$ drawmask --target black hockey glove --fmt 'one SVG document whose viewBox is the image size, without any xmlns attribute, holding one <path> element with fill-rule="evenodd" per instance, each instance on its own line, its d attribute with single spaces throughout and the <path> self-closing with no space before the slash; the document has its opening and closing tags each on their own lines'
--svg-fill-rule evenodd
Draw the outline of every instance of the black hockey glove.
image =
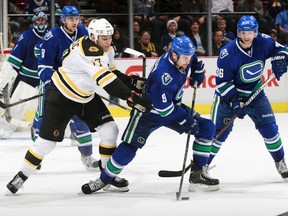
<svg viewBox="0 0 288 216">
<path fill-rule="evenodd" d="M 196 80 L 197 82 L 197 86 L 201 85 L 205 77 L 204 70 L 204 64 L 202 60 L 196 63 L 193 63 L 191 66 L 190 83 L 191 87 L 193 87 L 193 86 Z"/>
<path fill-rule="evenodd" d="M 130 96 L 127 100 L 128 107 L 129 106 L 138 110 L 139 111 L 144 113 L 149 112 L 151 111 L 152 107 L 151 103 L 146 98 L 139 96 L 136 92 L 132 91 L 131 92 L 131 98 Z"/>
<path fill-rule="evenodd" d="M 283 53 L 278 53 L 272 57 L 271 58 L 272 70 L 277 80 L 279 81 L 281 76 L 285 73 L 287 72 L 287 58 L 288 58 L 287 54 Z"/>
<path fill-rule="evenodd" d="M 198 121 L 192 117 L 188 112 L 187 115 L 182 119 L 178 121 L 178 123 L 183 132 L 188 133 L 190 130 L 192 135 L 197 135 L 199 132 L 199 128 Z"/>
<path fill-rule="evenodd" d="M 245 105 L 242 109 L 241 102 L 237 99 L 239 98 L 235 98 L 230 102 L 230 106 L 233 110 L 235 116 L 236 114 L 238 118 L 243 119 L 248 112 L 247 106 L 246 108 Z"/>
<path fill-rule="evenodd" d="M 132 75 L 131 78 L 131 83 L 133 87 L 133 90 L 136 91 L 136 92 L 141 94 L 143 91 L 143 90 L 145 87 L 147 79 L 143 77 L 140 77 L 136 75 Z"/>
</svg>

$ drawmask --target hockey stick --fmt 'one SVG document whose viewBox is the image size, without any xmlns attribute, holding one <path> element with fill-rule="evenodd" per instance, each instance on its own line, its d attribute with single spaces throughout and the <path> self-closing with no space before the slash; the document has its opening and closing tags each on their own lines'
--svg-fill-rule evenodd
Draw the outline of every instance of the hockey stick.
<svg viewBox="0 0 288 216">
<path fill-rule="evenodd" d="M 143 61 L 142 60 L 142 64 L 143 70 L 142 68 L 143 77 L 146 77 L 146 56 L 145 54 L 130 48 L 126 48 L 123 52 L 125 52 L 125 53 L 139 57 L 141 57 Z"/>
<path fill-rule="evenodd" d="M 179 188 L 177 193 L 176 191 L 176 196 L 177 202 L 181 196 L 182 189 L 184 177 L 185 172 L 186 174 L 186 169 L 185 169 L 187 158 L 189 147 L 190 139 L 191 135 L 191 131 L 190 129 L 187 135 L 186 145 L 185 150 L 183 164 L 181 174 L 181 178 Z M 197 85 L 197 81 L 195 81 L 193 87 L 192 103 L 189 115 L 193 115 L 195 103 L 196 97 Z"/>
<path fill-rule="evenodd" d="M 274 77 L 274 74 L 271 74 L 267 79 L 262 85 L 262 86 L 253 93 L 243 106 L 248 106 L 259 94 L 267 85 Z M 161 170 L 158 172 L 158 176 L 161 177 L 177 177 L 181 176 L 182 172 L 182 170 L 176 171 L 165 170 Z M 219 138 L 234 121 L 237 117 L 237 115 L 234 115 L 229 121 L 218 133 L 213 140 L 213 142 Z M 191 162 L 185 169 L 185 174 L 191 167 Z"/>
<path fill-rule="evenodd" d="M 0 101 L 0 108 L 6 109 L 10 109 L 9 108 L 25 102 L 38 98 L 44 95 L 46 93 L 42 93 L 38 95 L 37 95 L 24 99 L 18 101 L 13 103 L 6 104 Z"/>
<path fill-rule="evenodd" d="M 124 106 L 122 106 L 122 105 L 118 103 L 103 96 L 100 95 L 98 96 L 104 100 L 109 101 L 107 102 L 112 103 L 117 106 L 123 109 L 128 112 L 129 112 L 132 110 L 128 108 Z"/>
<path fill-rule="evenodd" d="M 13 125 L 24 128 L 28 127 L 32 124 L 31 123 L 14 118 L 11 115 L 10 108 L 8 108 L 4 110 L 4 116 L 6 121 Z M 4 88 L 2 92 L 3 94 L 3 100 L 5 104 L 9 104 L 10 102 L 9 92 L 8 91 L 9 85 L 7 82 L 7 84 Z"/>
</svg>

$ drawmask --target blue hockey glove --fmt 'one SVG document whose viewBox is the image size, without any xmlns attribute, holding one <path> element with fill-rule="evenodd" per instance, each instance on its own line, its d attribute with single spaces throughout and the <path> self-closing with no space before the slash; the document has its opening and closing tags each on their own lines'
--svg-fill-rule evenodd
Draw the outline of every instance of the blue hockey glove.
<svg viewBox="0 0 288 216">
<path fill-rule="evenodd" d="M 196 80 L 197 82 L 197 86 L 201 85 L 205 77 L 204 70 L 204 64 L 202 60 L 196 63 L 193 63 L 191 66 L 190 83 L 191 87 L 193 87 L 193 83 L 194 84 Z"/>
<path fill-rule="evenodd" d="M 285 73 L 287 72 L 287 58 L 288 58 L 287 54 L 283 53 L 278 53 L 272 57 L 271 56 L 271 60 L 272 70 L 277 80 L 279 81 L 281 76 Z"/>
<path fill-rule="evenodd" d="M 178 121 L 179 124 L 183 132 L 188 133 L 190 129 L 192 135 L 197 135 L 199 132 L 199 128 L 198 121 L 196 119 L 192 118 L 192 117 L 188 112 L 187 115 L 182 119 Z"/>
<path fill-rule="evenodd" d="M 235 116 L 236 114 L 238 118 L 243 119 L 248 112 L 247 108 L 245 107 L 242 108 L 241 105 L 240 100 L 239 102 L 238 98 L 233 99 L 230 103 L 230 106 L 233 110 Z"/>
</svg>

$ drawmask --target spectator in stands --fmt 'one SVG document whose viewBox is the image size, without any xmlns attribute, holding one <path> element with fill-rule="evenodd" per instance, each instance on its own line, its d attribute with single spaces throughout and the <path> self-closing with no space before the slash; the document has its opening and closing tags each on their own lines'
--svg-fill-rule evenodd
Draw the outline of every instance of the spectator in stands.
<svg viewBox="0 0 288 216">
<path fill-rule="evenodd" d="M 207 7 L 206 0 L 182 0 L 182 11 L 185 12 L 207 12 Z M 202 25 L 205 21 L 206 19 L 206 15 L 202 15 L 198 14 L 200 15 L 184 15 L 190 22 L 194 19 L 197 19 L 200 25 Z"/>
<path fill-rule="evenodd" d="M 227 24 L 225 23 L 227 23 L 225 19 L 224 18 L 222 19 L 218 19 L 217 22 L 217 29 L 221 30 L 223 32 L 224 36 L 223 40 L 227 43 L 233 40 L 234 38 L 235 40 L 235 34 L 234 36 L 233 32 L 230 31 L 226 31 Z"/>
<path fill-rule="evenodd" d="M 81 22 L 86 28 L 88 31 L 88 26 L 90 22 L 93 18 L 87 17 L 82 17 L 81 20 Z"/>
<path fill-rule="evenodd" d="M 269 0 L 267 5 L 267 9 L 268 13 L 273 20 L 275 20 L 277 15 L 280 11 L 285 10 L 287 7 L 287 0 Z"/>
<path fill-rule="evenodd" d="M 81 8 L 78 0 L 55 0 L 55 2 L 57 2 L 60 8 L 61 9 L 62 9 L 66 6 L 72 6 L 72 5 L 76 7 L 80 12 L 81 10 Z"/>
<path fill-rule="evenodd" d="M 212 13 L 230 12 L 234 12 L 234 8 L 233 1 L 231 0 L 213 0 L 212 3 L 212 10 L 211 8 Z M 227 23 L 227 30 L 231 31 L 234 33 L 236 33 L 236 20 L 234 16 L 235 15 L 223 15 L 219 14 L 217 15 L 213 15 L 212 18 L 212 27 L 214 32 L 217 28 L 217 20 L 220 19 L 226 19 Z"/>
<path fill-rule="evenodd" d="M 178 29 L 184 31 L 186 34 L 189 30 L 190 23 L 189 20 L 185 18 L 185 16 L 179 14 L 178 12 L 182 13 L 181 1 L 179 0 L 157 0 L 154 7 L 156 13 L 168 13 L 169 15 L 169 16 L 165 23 L 166 25 L 167 20 L 172 19 L 176 20 L 178 24 Z M 163 29 L 165 33 L 166 28 L 165 24 L 163 27 L 162 31 Z M 153 33 L 153 29 L 151 29 L 152 31 Z"/>
<path fill-rule="evenodd" d="M 276 28 L 277 28 L 279 32 L 278 33 L 278 39 L 285 42 L 288 34 L 288 10 L 286 9 L 281 11 L 277 14 L 275 22 Z"/>
<path fill-rule="evenodd" d="M 136 50 L 143 53 L 148 57 L 157 57 L 161 56 L 164 52 L 160 47 L 160 46 L 155 43 L 151 42 L 151 36 L 149 31 L 145 30 L 141 32 L 139 36 L 139 40 L 138 43 L 135 44 L 135 50 Z"/>
<path fill-rule="evenodd" d="M 122 57 L 124 49 L 128 47 L 128 40 L 123 36 L 121 31 L 118 27 L 114 28 L 114 33 L 112 37 L 112 45 L 114 49 L 115 53 L 115 56 L 113 57 L 117 58 Z"/>
<path fill-rule="evenodd" d="M 135 45 L 138 41 L 139 39 L 139 35 L 141 31 L 141 27 L 139 22 L 135 20 L 134 19 L 133 26 L 133 31 L 134 43 L 134 47 Z"/>
<path fill-rule="evenodd" d="M 228 42 L 224 41 L 224 35 L 222 31 L 218 29 L 213 32 L 212 49 L 212 55 L 214 56 L 218 56 L 220 53 L 221 48 L 223 48 L 227 43 Z"/>
<path fill-rule="evenodd" d="M 192 20 L 191 24 L 190 31 L 187 35 L 192 41 L 195 46 L 196 50 L 196 54 L 199 56 L 203 56 L 207 55 L 206 48 L 207 46 L 206 41 L 207 43 L 205 32 L 200 32 L 200 28 L 198 20 Z"/>
<path fill-rule="evenodd" d="M 278 31 L 275 29 L 271 29 L 269 32 L 269 34 L 274 40 L 278 42 Z"/>
<path fill-rule="evenodd" d="M 262 2 L 259 0 L 240 0 L 237 5 L 237 12 L 256 12 L 255 18 L 258 20 L 259 24 L 259 32 L 268 33 L 268 29 L 267 27 L 268 21 L 265 19 L 264 14 L 264 10 Z"/>
<path fill-rule="evenodd" d="M 176 36 L 176 32 L 178 28 L 178 26 L 177 21 L 176 21 L 172 19 L 167 22 L 167 32 L 162 36 L 161 41 L 161 47 L 165 52 L 169 49 L 168 48 L 169 45 Z"/>
<path fill-rule="evenodd" d="M 36 14 L 34 13 L 39 12 L 41 11 L 47 14 L 51 13 L 50 12 L 50 1 L 48 0 L 29 0 L 28 3 L 28 9 L 27 9 L 29 14 Z"/>
<path fill-rule="evenodd" d="M 143 22 L 148 22 L 150 17 L 154 14 L 154 7 L 155 1 L 153 0 L 134 0 L 132 1 L 133 5 L 133 9 L 134 15 L 135 13 L 134 19 L 136 19 Z"/>
<path fill-rule="evenodd" d="M 27 29 L 28 25 L 28 21 L 22 17 L 9 17 L 8 20 L 8 24 L 10 28 L 11 32 L 11 39 L 12 37 L 13 32 L 21 31 L 25 31 Z M 25 11 L 20 9 L 16 4 L 16 1 L 9 1 L 8 6 L 8 13 L 11 14 L 24 14 L 25 12 Z"/>
</svg>

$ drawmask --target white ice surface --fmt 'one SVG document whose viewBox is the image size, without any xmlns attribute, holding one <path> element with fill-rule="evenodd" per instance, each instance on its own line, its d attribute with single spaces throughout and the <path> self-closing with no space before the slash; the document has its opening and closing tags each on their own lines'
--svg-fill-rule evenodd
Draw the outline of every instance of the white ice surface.
<svg viewBox="0 0 288 216">
<path fill-rule="evenodd" d="M 0 216 L 68 216 L 81 215 L 86 216 L 90 215 L 97 216 L 169 216 L 180 215 L 186 216 L 190 215 L 201 216 L 247 216 L 278 215 L 288 211 L 288 183 L 283 182 L 275 167 L 273 160 L 267 151 L 261 137 L 255 129 L 250 119 L 245 117 L 244 121 L 237 119 L 233 132 L 218 154 L 213 163 L 217 167 L 210 171 L 211 176 L 219 179 L 221 183 L 221 189 L 216 192 L 188 192 L 188 174 L 186 174 L 183 185 L 182 196 L 190 196 L 190 201 L 176 201 L 175 193 L 179 188 L 180 178 L 160 178 L 157 174 L 160 169 L 178 170 L 182 168 L 184 151 L 187 136 L 178 134 L 170 130 L 163 128 L 153 133 L 144 148 L 138 152 L 135 158 L 123 171 L 120 176 L 129 180 L 131 190 L 127 193 L 119 193 L 99 192 L 98 194 L 88 195 L 79 194 L 82 184 L 98 177 L 100 173 L 92 173 L 85 170 L 80 160 L 80 154 L 76 147 L 71 147 L 69 139 L 66 139 L 55 148 L 43 161 L 42 170 L 28 179 L 24 185 L 24 189 L 20 189 L 16 196 L 6 196 L 6 185 L 18 171 L 28 147 L 32 145 L 29 136 L 29 132 L 16 132 L 11 139 L 0 140 Z M 288 114 L 276 114 L 277 120 L 286 154 L 288 147 Z M 96 132 L 94 136 L 94 156 L 99 158 L 98 147 L 99 138 Z M 122 133 L 128 120 L 127 118 L 118 118 L 116 121 Z M 191 159 L 191 149 L 187 158 Z"/>
</svg>

